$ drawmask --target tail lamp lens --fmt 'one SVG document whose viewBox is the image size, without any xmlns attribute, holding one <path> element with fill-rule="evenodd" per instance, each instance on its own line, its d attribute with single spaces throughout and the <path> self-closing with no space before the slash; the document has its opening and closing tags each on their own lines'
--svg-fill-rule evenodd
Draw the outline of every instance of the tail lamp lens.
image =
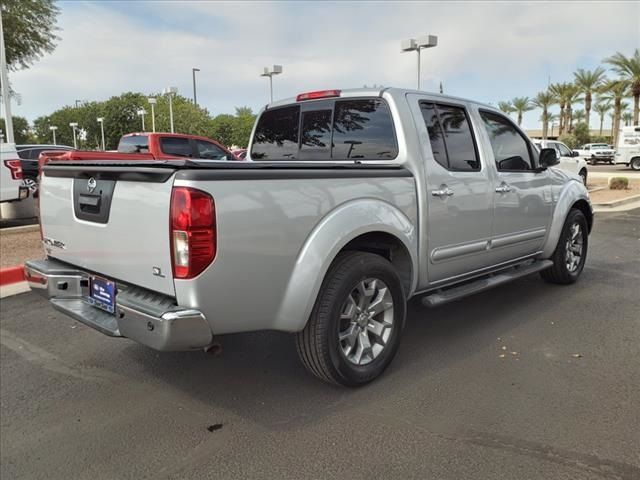
<svg viewBox="0 0 640 480">
<path fill-rule="evenodd" d="M 175 278 L 186 279 L 193 278 L 203 272 L 216 256 L 216 240 L 215 207 L 213 198 L 205 192 L 196 189 L 185 187 L 175 187 L 172 192 L 171 205 L 171 241 L 173 272 Z"/>
<path fill-rule="evenodd" d="M 14 160 L 5 160 L 4 163 L 6 167 L 10 169 L 12 179 L 19 180 L 23 178 L 23 173 L 20 159 L 16 159 Z"/>
</svg>

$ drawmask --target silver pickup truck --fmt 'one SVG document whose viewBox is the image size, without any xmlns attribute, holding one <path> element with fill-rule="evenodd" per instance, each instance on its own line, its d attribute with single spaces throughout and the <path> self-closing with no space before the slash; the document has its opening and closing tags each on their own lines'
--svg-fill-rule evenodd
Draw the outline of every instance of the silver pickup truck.
<svg viewBox="0 0 640 480">
<path fill-rule="evenodd" d="M 573 284 L 583 269 L 593 217 L 588 194 L 580 178 L 553 167 L 557 162 L 554 149 L 538 150 L 509 118 L 492 107 L 459 98 L 391 88 L 312 92 L 268 105 L 259 116 L 252 134 L 248 162 L 199 162 L 195 160 L 158 162 L 52 163 L 44 169 L 41 187 L 41 221 L 47 260 L 29 261 L 24 268 L 31 287 L 47 296 L 55 308 L 109 336 L 129 338 L 158 350 L 209 349 L 222 334 L 270 329 L 294 333 L 301 360 L 310 371 L 323 380 L 349 386 L 363 385 L 380 375 L 391 362 L 399 346 L 409 297 L 420 296 L 427 307 L 444 304 L 538 271 L 547 282 Z"/>
</svg>

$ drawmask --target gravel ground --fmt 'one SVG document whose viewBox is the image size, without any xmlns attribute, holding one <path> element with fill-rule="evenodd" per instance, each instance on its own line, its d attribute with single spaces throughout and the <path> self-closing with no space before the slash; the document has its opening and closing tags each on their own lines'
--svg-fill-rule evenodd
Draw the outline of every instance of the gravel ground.
<svg viewBox="0 0 640 480">
<path fill-rule="evenodd" d="M 604 203 L 623 199 L 632 196 L 640 194 L 640 180 L 631 179 L 629 183 L 629 188 L 624 190 L 612 190 L 608 189 L 595 191 L 590 193 L 590 197 L 593 203 Z M 607 179 L 601 179 L 597 178 L 589 181 L 589 188 L 598 187 L 605 187 L 609 184 Z"/>
<path fill-rule="evenodd" d="M 23 264 L 26 260 L 42 258 L 44 255 L 41 244 L 39 231 L 29 231 L 9 232 L 5 230 L 0 235 L 0 268 L 3 268 Z"/>
</svg>

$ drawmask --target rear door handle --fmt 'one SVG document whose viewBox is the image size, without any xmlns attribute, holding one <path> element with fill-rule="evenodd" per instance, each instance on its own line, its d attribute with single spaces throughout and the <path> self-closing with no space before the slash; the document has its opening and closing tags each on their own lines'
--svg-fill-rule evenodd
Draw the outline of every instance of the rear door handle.
<svg viewBox="0 0 640 480">
<path fill-rule="evenodd" d="M 443 198 L 444 197 L 449 197 L 454 195 L 454 191 L 449 188 L 445 186 L 443 186 L 438 190 L 436 190 L 432 191 L 432 196 Z"/>
<path fill-rule="evenodd" d="M 512 191 L 512 188 L 507 184 L 503 182 L 500 186 L 496 187 L 495 191 L 498 193 L 508 193 Z"/>
</svg>

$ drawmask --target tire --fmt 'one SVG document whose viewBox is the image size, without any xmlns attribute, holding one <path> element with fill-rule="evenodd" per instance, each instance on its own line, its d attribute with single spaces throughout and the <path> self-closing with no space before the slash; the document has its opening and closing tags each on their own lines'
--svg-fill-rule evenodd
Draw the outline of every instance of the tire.
<svg viewBox="0 0 640 480">
<path fill-rule="evenodd" d="M 406 315 L 406 300 L 400 279 L 392 264 L 381 256 L 369 253 L 348 251 L 340 254 L 333 263 L 325 277 L 310 317 L 304 330 L 296 334 L 296 344 L 299 356 L 307 370 L 324 381 L 350 387 L 361 386 L 379 377 L 391 362 L 398 349 Z M 384 309 L 368 318 L 366 312 L 367 299 L 371 299 L 371 305 L 383 305 Z M 380 335 L 370 330 L 377 325 Z M 362 346 L 368 342 L 370 346 L 368 350 Z M 362 341 L 363 336 L 367 336 L 367 342 Z M 366 295 L 358 294 L 366 291 Z"/>
<path fill-rule="evenodd" d="M 587 173 L 586 169 L 582 169 L 581 171 L 580 169 L 579 175 L 582 179 L 583 183 L 586 188 L 587 184 Z"/>
<path fill-rule="evenodd" d="M 597 165 L 597 161 L 596 159 L 592 157 L 590 160 L 590 165 L 594 166 Z"/>
<path fill-rule="evenodd" d="M 635 157 L 630 161 L 629 165 L 631 169 L 636 171 L 640 170 L 640 157 Z"/>
<path fill-rule="evenodd" d="M 29 189 L 29 193 L 33 198 L 37 198 L 38 194 L 39 187 L 37 178 L 29 176 L 28 176 L 23 179 L 22 184 L 24 186 L 28 188 Z"/>
<path fill-rule="evenodd" d="M 546 281 L 550 283 L 567 285 L 575 283 L 578 279 L 584 267 L 587 255 L 588 247 L 588 227 L 586 219 L 584 215 L 580 210 L 571 209 L 566 219 L 557 245 L 551 259 L 555 264 L 548 269 L 541 272 L 541 277 Z M 578 235 L 581 242 L 580 254 L 577 260 L 573 250 L 570 257 L 567 253 L 572 240 L 578 240 L 577 236 L 574 237 L 576 225 L 579 229 Z M 573 243 L 572 246 L 577 249 L 577 244 Z"/>
</svg>

